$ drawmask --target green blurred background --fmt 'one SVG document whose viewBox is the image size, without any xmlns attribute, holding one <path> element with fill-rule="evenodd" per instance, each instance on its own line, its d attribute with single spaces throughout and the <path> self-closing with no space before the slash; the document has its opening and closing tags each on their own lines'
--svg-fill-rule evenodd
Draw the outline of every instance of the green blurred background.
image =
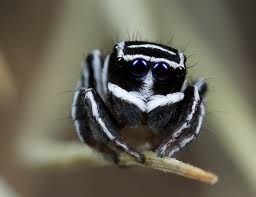
<svg viewBox="0 0 256 197">
<path fill-rule="evenodd" d="M 0 174 L 2 181 L 0 181 L 0 196 L 29 196 L 33 197 L 46 196 L 191 196 L 256 196 L 256 162 L 255 85 L 255 54 L 256 48 L 255 1 L 224 0 L 208 1 L 198 0 L 194 1 L 140 0 L 121 1 L 115 0 L 76 0 L 72 1 L 28 0 L 0 0 L 0 129 Z M 42 170 L 31 169 L 20 161 L 19 148 L 19 139 L 31 133 L 45 133 L 61 131 L 66 140 L 77 140 L 69 113 L 73 90 L 76 85 L 80 70 L 80 62 L 85 54 L 96 47 L 109 52 L 116 41 L 134 38 L 161 42 L 182 50 L 190 57 L 188 63 L 195 66 L 189 69 L 189 78 L 195 78 L 201 76 L 205 77 L 210 85 L 210 91 L 207 98 L 207 118 L 200 138 L 187 149 L 178 155 L 179 159 L 218 173 L 220 180 L 214 187 L 173 175 L 154 171 L 138 169 L 96 168 L 70 169 L 66 171 L 56 169 Z M 34 149 L 38 148 L 35 141 Z"/>
</svg>

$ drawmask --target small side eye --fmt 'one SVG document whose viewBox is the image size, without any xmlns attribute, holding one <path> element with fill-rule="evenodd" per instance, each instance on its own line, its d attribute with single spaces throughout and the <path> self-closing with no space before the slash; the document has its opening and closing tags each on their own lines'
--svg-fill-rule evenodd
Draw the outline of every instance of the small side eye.
<svg viewBox="0 0 256 197">
<path fill-rule="evenodd" d="M 131 74 L 136 77 L 141 77 L 145 76 L 148 72 L 149 70 L 149 66 L 147 62 L 145 62 L 147 61 L 141 58 L 139 58 L 134 60 L 133 61 L 131 67 Z"/>
<path fill-rule="evenodd" d="M 164 62 L 159 62 L 155 64 L 152 69 L 152 74 L 155 80 L 156 79 L 158 81 L 164 81 L 168 79 L 169 75 L 170 65 Z"/>
</svg>

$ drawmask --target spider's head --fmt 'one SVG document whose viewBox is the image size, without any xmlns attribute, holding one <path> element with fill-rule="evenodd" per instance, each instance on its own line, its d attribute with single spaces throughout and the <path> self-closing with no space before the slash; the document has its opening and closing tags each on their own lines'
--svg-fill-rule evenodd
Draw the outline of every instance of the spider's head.
<svg viewBox="0 0 256 197">
<path fill-rule="evenodd" d="M 124 42 L 120 42 L 115 45 L 109 61 L 109 78 L 111 82 L 116 84 L 127 90 L 137 91 L 140 90 L 145 83 L 150 83 L 152 80 L 151 87 L 154 93 L 164 93 L 162 94 L 178 91 L 181 87 L 185 79 L 186 75 L 186 58 L 184 54 L 173 48 L 159 44 L 154 43 L 150 42 L 138 41 L 126 41 Z"/>
</svg>

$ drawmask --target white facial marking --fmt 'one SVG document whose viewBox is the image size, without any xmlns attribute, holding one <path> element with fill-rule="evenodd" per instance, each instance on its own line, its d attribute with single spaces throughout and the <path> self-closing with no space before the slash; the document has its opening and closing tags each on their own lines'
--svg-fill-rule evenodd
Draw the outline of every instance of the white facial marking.
<svg viewBox="0 0 256 197">
<path fill-rule="evenodd" d="M 126 101 L 135 105 L 143 112 L 149 112 L 158 107 L 179 102 L 184 99 L 184 93 L 179 92 L 166 95 L 154 95 L 147 98 L 146 98 L 139 92 L 131 91 L 129 92 L 116 85 L 109 82 L 108 85 L 109 92 L 110 92 L 116 97 Z M 147 103 L 147 99 L 149 100 Z"/>
<path fill-rule="evenodd" d="M 110 92 L 116 97 L 126 101 L 135 105 L 143 112 L 147 111 L 146 110 L 146 102 L 144 98 L 139 92 L 131 91 L 129 92 L 123 89 L 117 85 L 113 84 L 110 81 L 108 84 L 108 88 L 109 92 Z"/>
<path fill-rule="evenodd" d="M 143 81 L 142 87 L 141 87 L 139 91 L 142 96 L 146 99 L 152 95 L 153 93 L 152 89 L 153 85 L 153 80 L 152 73 L 150 70 L 147 75 L 146 75 L 144 80 Z"/>
<path fill-rule="evenodd" d="M 118 58 L 121 58 L 125 60 L 126 61 L 131 61 L 135 59 L 140 58 L 145 59 L 147 61 L 154 62 L 152 63 L 164 62 L 168 64 L 175 69 L 181 67 L 179 68 L 184 68 L 184 64 L 178 64 L 175 62 L 168 60 L 164 58 L 157 58 L 150 56 L 148 56 L 140 54 L 135 54 L 137 55 L 128 55 L 118 56 Z"/>
<path fill-rule="evenodd" d="M 150 44 L 139 44 L 137 45 L 130 45 L 126 47 L 131 48 L 147 48 L 158 49 L 162 51 L 166 52 L 172 55 L 176 55 L 177 54 L 173 52 L 162 47 L 156 45 Z"/>
<path fill-rule="evenodd" d="M 173 104 L 179 102 L 184 99 L 184 93 L 178 92 L 177 93 L 173 93 L 165 95 L 154 95 L 150 97 L 149 98 L 149 102 L 147 104 L 147 112 L 149 112 L 156 108 L 160 106 L 164 106 L 169 104 Z"/>
<path fill-rule="evenodd" d="M 150 61 L 155 63 L 160 62 L 165 62 L 175 69 L 178 68 L 185 68 L 184 61 L 184 55 L 180 52 L 179 51 L 180 62 L 179 64 L 175 62 L 168 60 L 164 58 L 157 58 L 140 54 L 130 55 L 125 55 L 124 52 L 125 42 L 120 42 L 116 45 L 117 53 L 117 58 L 121 59 L 121 58 L 126 61 L 131 61 L 138 58 L 142 58 L 146 60 L 146 61 Z M 159 46 L 151 45 L 147 45 L 147 47 L 157 47 Z M 127 47 L 129 47 L 133 46 L 135 49 L 135 46 L 143 46 L 141 45 L 131 45 Z"/>
</svg>

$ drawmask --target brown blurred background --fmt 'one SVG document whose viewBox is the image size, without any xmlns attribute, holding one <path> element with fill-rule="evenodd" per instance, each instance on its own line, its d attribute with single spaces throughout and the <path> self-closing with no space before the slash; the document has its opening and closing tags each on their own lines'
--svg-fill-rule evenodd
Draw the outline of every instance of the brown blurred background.
<svg viewBox="0 0 256 197">
<path fill-rule="evenodd" d="M 254 56 L 256 49 L 255 2 L 250 0 L 246 2 L 234 0 L 207 2 L 202 0 L 190 1 L 137 1 L 99 0 L 95 1 L 85 0 L 68 1 L 32 0 L 14 1 L 0 0 L 0 129 L 0 177 L 6 184 L 0 186 L 0 196 L 29 196 L 33 197 L 52 196 L 178 196 L 256 196 L 256 157 L 255 105 L 255 60 Z M 21 163 L 19 152 L 19 138 L 30 133 L 51 132 L 62 131 L 64 136 L 77 140 L 69 113 L 73 90 L 79 75 L 80 62 L 84 54 L 95 48 L 100 48 L 108 52 L 117 39 L 127 39 L 135 34 L 141 39 L 157 41 L 165 43 L 172 38 L 171 44 L 177 48 L 186 49 L 185 53 L 192 56 L 189 60 L 190 64 L 197 64 L 191 70 L 190 78 L 204 76 L 210 84 L 207 119 L 202 133 L 198 140 L 187 149 L 178 155 L 179 159 L 212 171 L 219 175 L 220 181 L 214 187 L 173 175 L 143 169 L 90 168 L 63 170 L 54 169 L 44 170 L 35 170 Z M 16 194 L 1 194 L 6 186 Z"/>
</svg>

